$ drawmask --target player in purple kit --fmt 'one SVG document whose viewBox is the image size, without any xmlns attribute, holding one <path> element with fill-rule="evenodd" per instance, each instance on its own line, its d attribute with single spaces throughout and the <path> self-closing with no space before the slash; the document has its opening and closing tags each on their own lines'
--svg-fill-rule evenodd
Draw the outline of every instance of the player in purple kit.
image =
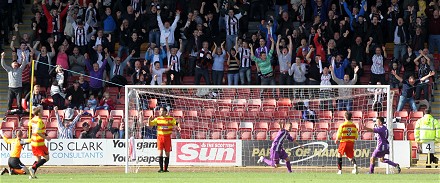
<svg viewBox="0 0 440 183">
<path fill-rule="evenodd" d="M 388 130 L 386 126 L 384 126 L 384 118 L 379 116 L 376 120 L 376 125 L 378 126 L 373 129 L 365 127 L 363 128 L 366 130 L 370 132 L 374 132 L 377 140 L 377 145 L 370 159 L 370 172 L 368 173 L 373 174 L 374 170 L 375 158 L 378 158 L 380 162 L 389 164 L 397 169 L 398 173 L 402 172 L 401 171 L 399 164 L 393 162 L 388 159 L 384 158 L 385 155 L 389 153 Z"/>
<path fill-rule="evenodd" d="M 280 123 L 281 128 L 278 132 L 272 143 L 272 145 L 270 151 L 270 159 L 266 159 L 262 155 L 257 162 L 258 164 L 264 162 L 268 165 L 273 167 L 276 168 L 280 166 L 279 164 L 280 160 L 281 159 L 285 160 L 288 171 L 290 173 L 292 172 L 291 168 L 290 159 L 289 160 L 288 155 L 285 151 L 283 147 L 283 143 L 285 139 L 287 139 L 294 142 L 294 143 L 302 148 L 302 144 L 301 147 L 291 135 L 290 137 L 289 130 L 290 132 L 292 126 L 291 122 L 286 122 L 288 123 L 284 123 L 284 125 Z"/>
</svg>

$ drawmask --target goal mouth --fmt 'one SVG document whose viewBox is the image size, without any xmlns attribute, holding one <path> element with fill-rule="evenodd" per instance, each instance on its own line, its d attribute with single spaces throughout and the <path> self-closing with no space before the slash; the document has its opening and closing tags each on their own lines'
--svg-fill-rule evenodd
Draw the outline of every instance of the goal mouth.
<svg viewBox="0 0 440 183">
<path fill-rule="evenodd" d="M 375 118 L 379 116 L 385 117 L 388 121 L 392 121 L 393 97 L 395 91 L 390 89 L 389 85 L 363 85 L 297 86 L 190 86 L 182 85 L 148 86 L 130 85 L 125 87 L 125 110 L 124 121 L 126 125 L 126 140 L 133 137 L 134 141 L 131 146 L 127 146 L 127 157 L 130 157 L 129 152 L 137 154 L 126 162 L 126 172 L 138 172 L 142 167 L 159 166 L 159 162 L 157 146 L 152 146 L 147 144 L 157 143 L 156 127 L 148 125 L 148 118 L 153 118 L 163 115 L 174 118 L 180 126 L 180 132 L 174 128 L 172 134 L 172 150 L 170 154 L 170 170 L 173 166 L 188 167 L 189 171 L 199 171 L 206 167 L 211 167 L 212 171 L 232 171 L 239 167 L 259 167 L 264 166 L 264 162 L 259 162 L 260 156 L 270 159 L 272 142 L 279 130 L 290 124 L 289 135 L 305 147 L 301 147 L 287 140 L 283 144 L 283 148 L 293 167 L 306 171 L 314 166 L 314 171 L 326 172 L 329 167 L 337 166 L 337 145 L 333 142 L 336 137 L 337 127 L 344 122 L 345 111 L 351 111 L 353 123 L 357 126 L 359 133 L 359 141 L 355 145 L 355 155 L 358 166 L 367 167 L 370 162 L 369 158 L 375 147 L 374 134 L 365 130 L 366 127 L 370 128 Z M 275 160 L 278 165 L 285 166 L 285 161 Z M 344 160 L 344 165 L 349 165 L 348 160 Z M 393 127 L 390 122 L 389 129 Z M 165 111 L 162 115 L 159 111 Z"/>
</svg>

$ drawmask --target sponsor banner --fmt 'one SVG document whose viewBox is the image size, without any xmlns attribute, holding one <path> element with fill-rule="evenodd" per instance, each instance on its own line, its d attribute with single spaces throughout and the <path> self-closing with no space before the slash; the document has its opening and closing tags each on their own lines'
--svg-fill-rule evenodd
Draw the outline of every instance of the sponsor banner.
<svg viewBox="0 0 440 183">
<path fill-rule="evenodd" d="M 283 146 L 292 164 L 300 166 L 337 166 L 338 146 L 332 141 L 309 141 L 297 140 L 298 143 L 304 146 L 304 148 L 296 147 L 293 142 L 285 142 Z M 248 141 L 243 141 L 243 166 L 259 166 L 264 164 L 256 164 L 261 155 L 270 160 L 270 149 L 273 141 L 263 140 L 250 140 Z M 369 159 L 376 145 L 376 141 L 355 141 L 354 153 L 358 166 L 369 166 Z M 344 166 L 351 165 L 344 155 L 343 162 Z M 282 160 L 280 164 L 284 164 Z"/>
<path fill-rule="evenodd" d="M 125 165 L 126 159 L 126 144 L 125 139 L 77 139 L 67 140 L 55 139 L 46 143 L 49 150 L 50 159 L 45 165 Z M 241 141 L 192 140 L 182 140 L 172 139 L 172 151 L 170 155 L 170 165 L 208 165 L 231 166 L 240 166 L 242 162 L 242 145 Z M 156 139 L 136 139 L 134 147 L 136 154 L 135 160 L 131 160 L 130 164 L 145 165 L 158 165 L 158 156 L 157 143 Z M 11 149 L 11 145 L 1 141 L 0 144 L 0 165 L 6 166 L 7 164 Z M 21 156 L 21 161 L 26 165 L 30 165 L 35 161 L 30 145 L 24 145 Z"/>
<path fill-rule="evenodd" d="M 45 143 L 49 150 L 50 159 L 45 165 L 125 165 L 126 155 L 126 144 L 124 139 L 77 139 L 67 140 L 55 139 Z M 141 140 L 135 140 L 136 159 L 140 165 L 158 165 L 158 153 L 156 140 Z M 21 161 L 26 165 L 31 165 L 35 160 L 32 153 L 31 146 L 29 145 L 24 145 L 21 156 Z M 0 156 L 0 165 L 6 165 L 11 151 L 11 145 L 1 141 L 0 146 L 1 153 Z"/>
<path fill-rule="evenodd" d="M 241 166 L 242 162 L 242 141 L 238 140 L 175 140 L 175 147 L 176 151 L 175 158 L 171 158 L 176 161 L 175 165 L 190 165 L 223 166 Z"/>
</svg>

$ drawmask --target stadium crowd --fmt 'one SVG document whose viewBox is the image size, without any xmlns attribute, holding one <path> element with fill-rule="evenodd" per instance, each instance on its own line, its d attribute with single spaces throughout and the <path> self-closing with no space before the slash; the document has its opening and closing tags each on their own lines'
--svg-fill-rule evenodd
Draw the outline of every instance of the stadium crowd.
<svg viewBox="0 0 440 183">
<path fill-rule="evenodd" d="M 177 85 L 181 84 L 234 85 L 321 85 L 354 84 L 389 84 L 394 88 L 401 88 L 397 111 L 403 110 L 405 104 L 409 103 L 412 111 L 417 111 L 416 100 L 435 100 L 429 96 L 438 60 L 433 54 L 440 49 L 440 31 L 439 2 L 420 0 L 347 0 L 273 0 L 126 0 L 34 0 L 32 7 L 33 18 L 30 33 L 20 32 L 18 24 L 22 23 L 22 0 L 14 1 L 1 1 L 0 14 L 4 17 L 0 26 L 0 49 L 12 49 L 12 60 L 4 60 L 3 53 L 1 64 L 8 73 L 9 83 L 8 110 L 28 110 L 30 95 L 34 95 L 32 105 L 52 109 L 54 105 L 60 110 L 70 108 L 89 110 L 112 110 L 118 107 L 120 95 L 110 95 L 112 91 L 106 91 L 107 87 L 120 87 L 127 84 L 146 85 Z M 30 60 L 35 60 L 35 90 L 30 93 Z M 352 100 L 342 100 L 337 108 L 351 110 Z M 339 90 L 340 96 L 352 91 Z M 12 108 L 15 99 L 17 108 Z M 27 101 L 22 104 L 21 97 Z"/>
</svg>

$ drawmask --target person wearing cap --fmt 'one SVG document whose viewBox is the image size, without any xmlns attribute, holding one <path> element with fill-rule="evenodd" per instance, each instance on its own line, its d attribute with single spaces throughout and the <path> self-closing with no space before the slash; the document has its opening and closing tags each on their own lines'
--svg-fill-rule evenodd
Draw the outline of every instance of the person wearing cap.
<svg viewBox="0 0 440 183">
<path fill-rule="evenodd" d="M 96 138 L 96 136 L 97 132 L 101 129 L 102 121 L 101 117 L 102 116 L 98 115 L 98 124 L 94 127 L 91 128 L 91 125 L 87 122 L 85 122 L 82 124 L 83 130 L 80 135 L 79 138 L 80 139 L 89 139 Z M 92 119 L 94 119 L 93 117 Z"/>
<path fill-rule="evenodd" d="M 75 108 L 79 109 L 83 107 L 84 105 L 85 97 L 84 99 L 84 94 L 83 90 L 79 87 L 79 83 L 76 79 L 76 81 L 74 81 L 73 86 L 69 87 L 66 91 L 66 97 L 70 102 L 69 108 Z"/>
<path fill-rule="evenodd" d="M 22 72 L 26 66 L 27 65 L 27 61 L 24 56 L 22 56 L 23 60 L 22 59 L 22 64 L 20 67 L 16 60 L 12 62 L 11 66 L 6 65 L 4 58 L 5 52 L 1 53 L 1 64 L 3 68 L 7 71 L 9 84 L 8 85 L 9 88 L 8 93 L 8 110 L 12 110 L 12 105 L 14 98 L 15 98 L 17 102 L 18 110 L 22 110 L 21 101 L 20 103 L 22 96 Z M 21 53 L 24 55 L 24 52 Z"/>
<path fill-rule="evenodd" d="M 72 108 L 68 108 L 64 110 L 64 119 L 60 118 L 60 116 L 58 112 L 58 107 L 55 106 L 54 109 L 55 116 L 57 120 L 58 124 L 58 139 L 73 139 L 74 135 L 74 131 L 76 123 L 78 122 L 80 118 L 83 113 L 83 110 L 79 111 L 78 115 L 74 118 L 74 114 L 75 112 Z"/>
</svg>

